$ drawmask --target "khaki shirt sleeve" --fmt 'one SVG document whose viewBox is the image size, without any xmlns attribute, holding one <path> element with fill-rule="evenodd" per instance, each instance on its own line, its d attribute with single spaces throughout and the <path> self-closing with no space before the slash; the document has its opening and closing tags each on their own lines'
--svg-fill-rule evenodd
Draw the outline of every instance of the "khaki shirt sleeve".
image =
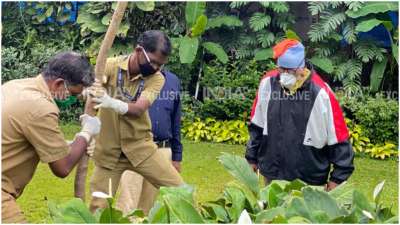
<svg viewBox="0 0 400 225">
<path fill-rule="evenodd" d="M 141 94 L 141 98 L 142 96 L 144 97 L 151 102 L 149 103 L 152 104 L 157 98 L 163 86 L 165 81 L 164 76 L 160 73 L 156 73 L 158 74 L 153 75 L 146 80 L 145 83 L 144 88 Z"/>
<path fill-rule="evenodd" d="M 39 157 L 42 162 L 47 163 L 53 162 L 63 158 L 69 154 L 69 147 L 67 143 L 64 138 L 64 136 L 60 129 L 58 121 L 58 115 L 55 113 L 48 113 L 38 117 L 34 120 L 33 120 L 24 127 L 24 134 L 27 139 L 35 149 Z"/>
<path fill-rule="evenodd" d="M 105 85 L 109 85 L 111 78 L 112 80 L 113 73 L 116 73 L 112 70 L 114 70 L 116 62 L 115 58 L 107 58 L 106 63 L 106 64 L 102 80 L 102 84 Z"/>
</svg>

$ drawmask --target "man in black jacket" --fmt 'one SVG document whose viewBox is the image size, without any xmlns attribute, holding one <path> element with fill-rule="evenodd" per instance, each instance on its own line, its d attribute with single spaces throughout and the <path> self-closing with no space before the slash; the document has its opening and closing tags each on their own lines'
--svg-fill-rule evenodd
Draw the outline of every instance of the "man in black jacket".
<svg viewBox="0 0 400 225">
<path fill-rule="evenodd" d="M 289 180 L 300 179 L 311 185 L 325 185 L 328 191 L 349 178 L 354 169 L 353 163 L 354 153 L 348 139 L 349 135 L 340 106 L 333 92 L 325 82 L 317 75 L 315 71 L 305 65 L 304 46 L 296 40 L 287 39 L 274 46 L 274 56 L 277 60 L 278 69 L 266 73 L 260 83 L 256 98 L 253 104 L 249 127 L 250 139 L 247 145 L 245 157 L 254 170 L 258 169 L 265 178 L 267 184 L 273 180 Z"/>
</svg>

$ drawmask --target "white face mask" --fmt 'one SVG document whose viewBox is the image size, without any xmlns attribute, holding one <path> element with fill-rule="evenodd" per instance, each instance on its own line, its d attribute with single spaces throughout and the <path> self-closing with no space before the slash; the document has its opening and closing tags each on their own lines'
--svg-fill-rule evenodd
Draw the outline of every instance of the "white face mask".
<svg viewBox="0 0 400 225">
<path fill-rule="evenodd" d="M 280 76 L 280 81 L 281 85 L 282 85 L 287 88 L 290 89 L 294 86 L 297 81 L 297 79 L 295 75 L 288 73 L 281 73 Z"/>
</svg>

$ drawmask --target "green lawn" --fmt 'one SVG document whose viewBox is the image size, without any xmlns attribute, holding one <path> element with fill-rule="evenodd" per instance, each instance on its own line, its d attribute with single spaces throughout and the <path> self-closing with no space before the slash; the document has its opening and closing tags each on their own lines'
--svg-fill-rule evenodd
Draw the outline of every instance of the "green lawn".
<svg viewBox="0 0 400 225">
<path fill-rule="evenodd" d="M 196 196 L 197 200 L 202 202 L 213 199 L 218 196 L 223 189 L 224 185 L 233 179 L 216 159 L 222 152 L 229 152 L 234 154 L 243 155 L 244 150 L 244 146 L 209 143 L 196 143 L 188 141 L 183 141 L 184 149 L 184 156 L 182 176 L 186 182 L 196 187 Z M 52 200 L 60 203 L 73 197 L 73 184 L 74 174 L 71 174 L 68 178 L 62 179 L 54 177 L 46 164 L 40 164 L 32 181 L 25 190 L 22 196 L 18 201 L 29 222 L 36 223 L 50 223 L 48 215 L 47 204 L 46 200 Z M 382 161 L 365 158 L 356 157 L 355 162 L 356 169 L 350 180 L 354 185 L 371 199 L 373 190 L 376 184 L 383 180 L 386 180 L 385 189 L 382 197 L 385 204 L 388 205 L 393 204 L 396 213 L 398 209 L 398 162 L 394 161 Z M 72 138 L 75 132 L 79 131 L 79 127 L 72 125 L 67 126 L 63 126 L 63 130 L 66 134 L 66 138 Z M 93 164 L 91 164 L 89 170 L 89 176 L 92 174 Z"/>
</svg>

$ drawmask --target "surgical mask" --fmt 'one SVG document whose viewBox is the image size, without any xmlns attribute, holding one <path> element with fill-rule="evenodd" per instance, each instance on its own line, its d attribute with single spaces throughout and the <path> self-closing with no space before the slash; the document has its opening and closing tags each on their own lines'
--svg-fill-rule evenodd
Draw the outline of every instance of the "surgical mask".
<svg viewBox="0 0 400 225">
<path fill-rule="evenodd" d="M 140 73 L 144 76 L 144 77 L 149 76 L 157 72 L 157 69 L 156 71 L 148 61 L 147 63 L 141 64 L 139 64 Z"/>
<path fill-rule="evenodd" d="M 64 81 L 64 85 L 66 92 L 66 94 L 64 95 L 69 96 L 63 99 L 60 99 L 56 97 L 55 96 L 54 100 L 60 110 L 63 110 L 69 108 L 69 107 L 77 102 L 77 97 L 70 94 L 67 87 L 66 83 Z"/>
<path fill-rule="evenodd" d="M 290 89 L 296 84 L 297 80 L 296 76 L 290 73 L 288 73 L 284 72 L 286 73 L 281 73 L 280 76 L 280 81 L 281 85 L 285 87 L 286 88 Z"/>
<path fill-rule="evenodd" d="M 139 64 L 140 73 L 145 77 L 153 74 L 157 72 L 159 70 L 154 69 L 154 68 L 151 64 L 151 62 L 144 48 L 142 47 L 143 52 L 145 56 L 147 62 L 143 64 Z"/>
</svg>

